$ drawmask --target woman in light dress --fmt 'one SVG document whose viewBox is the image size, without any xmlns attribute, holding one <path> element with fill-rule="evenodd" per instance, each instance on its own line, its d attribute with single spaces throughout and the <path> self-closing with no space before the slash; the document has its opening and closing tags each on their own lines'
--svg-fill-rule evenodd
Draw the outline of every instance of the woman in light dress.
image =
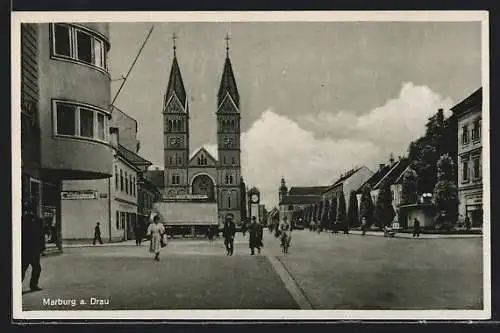
<svg viewBox="0 0 500 333">
<path fill-rule="evenodd" d="M 150 248 L 150 252 L 155 254 L 154 260 L 159 262 L 159 256 L 161 248 L 162 238 L 165 232 L 165 228 L 164 228 L 163 224 L 159 223 L 159 216 L 155 215 L 153 218 L 153 222 L 148 227 L 147 231 L 147 235 L 151 237 Z"/>
</svg>

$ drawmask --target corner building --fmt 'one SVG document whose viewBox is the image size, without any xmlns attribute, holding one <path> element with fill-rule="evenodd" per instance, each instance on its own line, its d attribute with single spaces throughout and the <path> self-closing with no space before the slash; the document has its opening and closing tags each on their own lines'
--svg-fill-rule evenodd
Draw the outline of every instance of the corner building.
<svg viewBox="0 0 500 333">
<path fill-rule="evenodd" d="M 21 63 L 22 83 L 21 87 L 22 99 L 22 168 L 23 200 L 29 200 L 34 204 L 37 215 L 44 218 L 50 239 L 48 243 L 54 243 L 61 249 L 61 240 L 65 231 L 64 218 L 61 214 L 61 199 L 62 181 L 67 180 L 84 180 L 109 178 L 112 174 L 112 151 L 108 137 L 108 122 L 111 116 L 110 107 L 110 80 L 107 57 L 110 47 L 108 23 L 46 23 L 44 24 L 22 24 L 21 31 L 22 59 Z"/>
<path fill-rule="evenodd" d="M 174 46 L 174 55 L 167 88 L 164 98 L 163 116 L 164 126 L 164 173 L 163 196 L 169 198 L 185 195 L 202 195 L 207 196 L 209 201 L 217 202 L 219 223 L 228 214 L 232 214 L 236 223 L 241 224 L 241 176 L 240 123 L 241 119 L 240 110 L 240 99 L 228 50 L 227 51 L 220 84 L 217 96 L 216 114 L 217 122 L 217 138 L 218 154 L 217 159 L 202 147 L 196 150 L 190 156 L 190 137 L 189 122 L 191 111 L 188 104 L 188 100 Z"/>
</svg>

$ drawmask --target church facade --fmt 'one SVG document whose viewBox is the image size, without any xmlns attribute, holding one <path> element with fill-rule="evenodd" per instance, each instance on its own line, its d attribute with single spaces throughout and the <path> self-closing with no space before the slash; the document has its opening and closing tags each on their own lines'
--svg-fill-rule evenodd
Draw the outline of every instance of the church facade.
<svg viewBox="0 0 500 333">
<path fill-rule="evenodd" d="M 186 196 L 206 196 L 207 200 L 217 203 L 219 223 L 228 214 L 233 214 L 235 222 L 239 224 L 241 219 L 241 169 L 240 130 L 240 99 L 229 55 L 228 47 L 217 98 L 217 103 L 214 107 L 214 115 L 217 120 L 217 137 L 218 157 L 212 156 L 203 146 L 190 155 L 190 132 L 189 128 L 190 112 L 187 95 L 182 78 L 174 44 L 174 56 L 172 64 L 162 112 L 164 133 L 164 149 L 163 196 L 169 200 Z"/>
</svg>

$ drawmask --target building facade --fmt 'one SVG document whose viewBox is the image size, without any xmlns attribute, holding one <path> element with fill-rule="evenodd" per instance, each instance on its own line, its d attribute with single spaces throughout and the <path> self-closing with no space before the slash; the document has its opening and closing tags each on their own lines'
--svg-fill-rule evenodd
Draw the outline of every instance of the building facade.
<svg viewBox="0 0 500 333">
<path fill-rule="evenodd" d="M 174 55 L 167 88 L 164 98 L 163 116 L 164 128 L 164 149 L 163 196 L 169 199 L 185 195 L 201 195 L 206 196 L 217 203 L 219 221 L 222 222 L 227 214 L 232 214 L 236 223 L 241 225 L 241 206 L 242 202 L 241 183 L 242 179 L 241 174 L 240 123 L 241 119 L 240 110 L 240 99 L 230 59 L 227 51 L 217 98 L 217 102 L 215 115 L 217 122 L 217 144 L 218 154 L 217 158 L 211 155 L 207 150 L 202 147 L 190 155 L 190 131 L 189 127 L 190 111 L 188 100 L 174 46 Z"/>
<path fill-rule="evenodd" d="M 61 249 L 64 220 L 61 214 L 61 193 L 63 180 L 100 179 L 110 178 L 112 171 L 112 150 L 108 142 L 107 128 L 110 117 L 110 79 L 107 64 L 107 55 L 110 47 L 108 23 L 51 24 L 21 24 L 21 61 L 22 167 L 22 186 L 23 200 L 30 200 L 33 204 L 37 215 L 44 218 L 49 242 Z"/>
<path fill-rule="evenodd" d="M 453 113 L 457 116 L 458 126 L 458 166 L 457 179 L 459 195 L 459 221 L 463 223 L 466 217 L 468 217 L 473 227 L 482 227 L 483 221 L 483 186 L 482 177 L 483 173 L 482 150 L 482 130 L 481 126 L 482 114 L 482 88 L 480 88 L 464 100 L 452 108 Z"/>
<path fill-rule="evenodd" d="M 136 226 L 143 230 L 145 229 L 153 203 L 158 197 L 154 186 L 143 180 L 144 171 L 151 163 L 138 155 L 122 146 L 119 141 L 119 128 L 111 127 L 110 131 L 111 145 L 113 149 L 113 176 L 107 179 L 93 180 L 67 180 L 63 182 L 62 214 L 65 222 L 65 227 L 62 234 L 63 240 L 69 242 L 93 239 L 94 233 L 94 226 L 99 222 L 103 241 L 112 242 L 134 239 Z"/>
</svg>

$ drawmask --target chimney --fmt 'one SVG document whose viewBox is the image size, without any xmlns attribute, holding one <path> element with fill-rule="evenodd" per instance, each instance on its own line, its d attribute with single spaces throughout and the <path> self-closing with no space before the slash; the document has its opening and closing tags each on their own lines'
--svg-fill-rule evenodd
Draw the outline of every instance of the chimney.
<svg viewBox="0 0 500 333">
<path fill-rule="evenodd" d="M 113 147 L 117 148 L 119 143 L 119 129 L 116 127 L 111 127 L 109 128 L 110 134 L 110 142 Z"/>
<path fill-rule="evenodd" d="M 385 164 L 379 164 L 379 169 L 382 170 L 385 166 Z"/>
</svg>

